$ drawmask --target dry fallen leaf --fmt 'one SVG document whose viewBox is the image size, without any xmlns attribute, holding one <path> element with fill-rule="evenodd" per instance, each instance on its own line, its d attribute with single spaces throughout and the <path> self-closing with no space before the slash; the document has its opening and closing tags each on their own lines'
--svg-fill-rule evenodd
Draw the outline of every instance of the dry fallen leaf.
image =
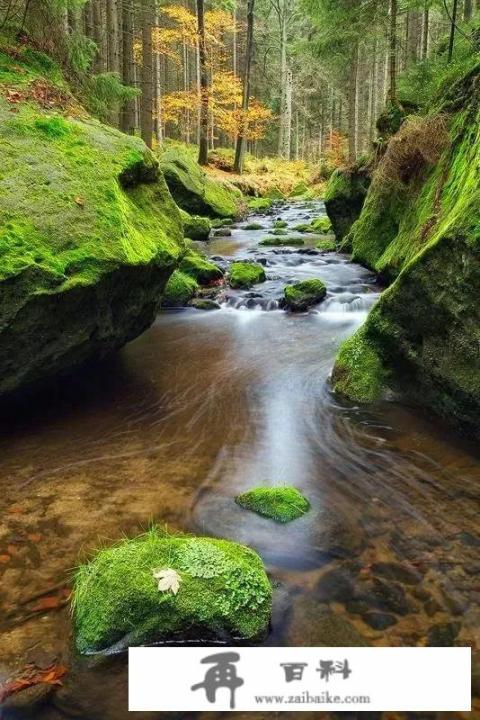
<svg viewBox="0 0 480 720">
<path fill-rule="evenodd" d="M 76 196 L 74 199 L 75 202 L 78 206 L 83 207 L 85 204 L 85 199 L 80 196 Z"/>
<path fill-rule="evenodd" d="M 178 592 L 181 580 L 180 576 L 174 569 L 168 568 L 164 568 L 162 569 L 157 569 L 153 571 L 153 577 L 160 582 L 158 582 L 158 591 L 165 592 L 171 590 L 175 596 Z"/>
</svg>

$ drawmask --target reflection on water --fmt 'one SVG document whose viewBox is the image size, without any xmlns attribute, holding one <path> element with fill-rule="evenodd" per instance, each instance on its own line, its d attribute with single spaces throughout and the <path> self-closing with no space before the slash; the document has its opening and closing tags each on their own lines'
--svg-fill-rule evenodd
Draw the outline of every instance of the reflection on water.
<svg viewBox="0 0 480 720">
<path fill-rule="evenodd" d="M 57 611 L 27 619 L 20 603 L 66 579 L 82 554 L 103 540 L 138 531 L 152 520 L 170 527 L 234 538 L 257 548 L 266 562 L 277 590 L 269 644 L 380 645 L 470 644 L 478 650 L 480 546 L 478 523 L 480 467 L 477 450 L 414 410 L 392 403 L 365 409 L 341 402 L 330 393 L 328 378 L 338 344 L 360 326 L 379 294 L 372 275 L 340 255 L 316 253 L 312 238 L 305 248 L 258 248 L 264 232 L 235 229 L 231 238 L 218 238 L 209 245 L 209 253 L 225 263 L 232 257 L 260 260 L 266 267 L 267 282 L 249 291 L 227 291 L 220 311 L 207 313 L 194 310 L 163 313 L 149 331 L 128 346 L 112 363 L 88 370 L 23 412 L 9 410 L 1 443 L 2 510 L 0 532 L 2 635 L 1 676 L 7 675 L 40 647 L 71 668 L 64 685 L 39 715 L 39 720 L 79 717 L 90 720 L 123 720 L 126 716 L 126 670 L 124 658 L 74 660 L 69 653 L 67 612 Z M 235 506 L 233 496 L 262 482 L 295 484 L 312 502 L 312 512 L 288 526 L 279 526 Z M 277 308 L 285 283 L 318 276 L 328 284 L 327 300 L 310 313 L 292 316 Z M 292 225 L 324 209 L 297 205 L 277 211 Z M 259 220 L 271 227 L 273 217 Z"/>
</svg>

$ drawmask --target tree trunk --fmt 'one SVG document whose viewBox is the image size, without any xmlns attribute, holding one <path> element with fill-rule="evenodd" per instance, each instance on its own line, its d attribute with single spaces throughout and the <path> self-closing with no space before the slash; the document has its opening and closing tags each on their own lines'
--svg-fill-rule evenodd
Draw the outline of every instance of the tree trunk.
<svg viewBox="0 0 480 720">
<path fill-rule="evenodd" d="M 451 19 L 450 37 L 449 41 L 448 56 L 448 63 L 450 63 L 453 57 L 454 46 L 457 17 L 458 9 L 458 0 L 453 0 L 453 5 Z"/>
<path fill-rule="evenodd" d="M 348 102 L 348 153 L 350 162 L 354 163 L 357 156 L 357 143 L 358 121 L 357 103 L 358 67 L 358 43 L 355 43 L 352 52 L 352 58 L 349 81 Z"/>
<path fill-rule="evenodd" d="M 118 0 L 107 0 L 106 9 L 107 32 L 108 44 L 108 60 L 107 69 L 111 72 L 119 73 L 119 43 L 118 30 L 119 26 L 118 15 Z"/>
<path fill-rule="evenodd" d="M 250 83 L 251 67 L 253 52 L 254 9 L 254 0 L 248 0 L 247 11 L 247 28 L 246 49 L 245 66 L 243 84 L 242 113 L 242 124 L 237 138 L 234 165 L 234 171 L 240 174 L 242 173 L 247 131 L 247 114 L 249 105 L 250 91 Z"/>
<path fill-rule="evenodd" d="M 104 29 L 104 9 L 102 0 L 92 0 L 93 4 L 93 24 L 94 40 L 97 46 L 97 51 L 94 63 L 94 73 L 100 73 L 105 72 L 107 65 L 107 54 Z"/>
<path fill-rule="evenodd" d="M 132 5 L 128 2 L 122 4 L 122 79 L 124 84 L 130 86 L 135 86 L 135 73 L 133 48 L 134 34 L 134 14 Z M 135 131 L 135 100 L 133 99 L 126 101 L 123 107 L 121 115 L 121 128 L 125 133 L 133 135 Z"/>
<path fill-rule="evenodd" d="M 283 128 L 282 145 L 280 155 L 283 159 L 290 160 L 291 158 L 291 143 L 292 121 L 292 103 L 293 75 L 291 69 L 287 67 L 284 93 L 283 114 Z"/>
<path fill-rule="evenodd" d="M 390 0 L 390 27 L 389 50 L 389 98 L 390 102 L 396 102 L 396 85 L 397 63 L 397 0 Z"/>
<path fill-rule="evenodd" d="M 423 12 L 422 35 L 422 60 L 426 60 L 428 56 L 429 44 L 429 8 L 427 3 Z"/>
<path fill-rule="evenodd" d="M 144 0 L 142 18 L 142 60 L 141 83 L 142 96 L 141 97 L 141 116 L 140 121 L 141 137 L 149 148 L 152 148 L 153 126 L 153 62 L 152 39 L 152 29 L 154 21 L 154 15 L 153 0 Z"/>
<path fill-rule="evenodd" d="M 473 15 L 473 0 L 465 0 L 464 3 L 464 22 L 468 22 L 472 19 Z"/>
<path fill-rule="evenodd" d="M 280 116 L 278 154 L 283 158 L 283 149 L 285 145 L 287 114 L 287 90 L 288 78 L 287 55 L 287 25 L 284 13 L 280 17 L 280 67 L 281 81 L 280 104 Z"/>
<path fill-rule="evenodd" d="M 204 0 L 196 0 L 197 6 L 197 26 L 199 42 L 199 67 L 200 89 L 200 110 L 199 133 L 199 154 L 198 161 L 200 165 L 206 165 L 208 161 L 208 130 L 209 108 L 209 89 L 208 74 L 206 52 L 205 29 L 204 18 Z"/>
</svg>

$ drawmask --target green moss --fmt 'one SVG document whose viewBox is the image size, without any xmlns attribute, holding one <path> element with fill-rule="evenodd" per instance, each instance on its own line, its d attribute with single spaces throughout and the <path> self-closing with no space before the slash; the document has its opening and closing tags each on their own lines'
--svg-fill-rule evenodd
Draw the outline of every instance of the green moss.
<svg viewBox="0 0 480 720">
<path fill-rule="evenodd" d="M 263 230 L 264 228 L 263 224 L 257 223 L 249 223 L 244 226 L 245 231 L 246 230 L 251 231 Z"/>
<path fill-rule="evenodd" d="M 301 494 L 299 490 L 293 487 L 283 486 L 285 487 L 257 487 L 240 495 L 235 498 L 235 502 L 242 507 L 274 520 L 277 522 L 284 523 L 290 522 L 303 516 L 310 508 L 310 502 Z"/>
<path fill-rule="evenodd" d="M 288 226 L 288 222 L 284 220 L 280 219 L 274 222 L 274 228 L 276 229 L 280 229 L 287 228 Z"/>
<path fill-rule="evenodd" d="M 296 184 L 290 192 L 289 195 L 290 198 L 297 198 L 301 196 L 308 194 L 310 189 L 306 183 L 302 181 L 302 182 Z"/>
<path fill-rule="evenodd" d="M 202 241 L 207 241 L 209 237 L 212 226 L 212 221 L 208 218 L 197 216 L 192 216 L 181 209 L 181 216 L 183 223 L 185 237 L 195 240 Z"/>
<path fill-rule="evenodd" d="M 315 220 L 310 224 L 314 232 L 318 233 L 327 234 L 333 231 L 332 225 L 330 220 L 326 215 Z"/>
<path fill-rule="evenodd" d="M 280 201 L 285 199 L 285 196 L 281 190 L 276 186 L 270 188 L 264 193 L 264 197 L 274 201 Z"/>
<path fill-rule="evenodd" d="M 268 233 L 274 236 L 280 236 L 278 237 L 286 236 L 288 235 L 287 231 L 281 227 L 276 227 Z"/>
<path fill-rule="evenodd" d="M 304 239 L 300 237 L 282 236 L 273 236 L 271 237 L 267 237 L 263 239 L 259 242 L 259 245 L 264 246 L 300 246 L 305 244 Z"/>
<path fill-rule="evenodd" d="M 232 288 L 248 288 L 257 283 L 266 281 L 265 271 L 262 265 L 257 263 L 239 262 L 235 262 L 230 266 L 229 275 L 229 283 Z"/>
<path fill-rule="evenodd" d="M 339 243 L 349 233 L 350 229 L 361 213 L 370 182 L 370 172 L 368 167 L 362 166 L 355 166 L 347 168 L 339 168 L 332 173 L 326 188 L 324 200 L 327 213 L 332 225 L 333 231 Z"/>
<path fill-rule="evenodd" d="M 129 645 L 142 644 L 161 639 L 179 639 L 188 640 L 229 636 L 246 640 L 257 640 L 267 631 L 271 610 L 271 588 L 261 560 L 256 553 L 246 547 L 229 541 L 209 538 L 181 536 L 167 536 L 155 528 L 142 536 L 126 540 L 98 552 L 92 561 L 80 567 L 76 573 L 73 596 L 73 609 L 76 645 L 80 653 L 103 650 L 125 638 Z M 181 582 L 177 593 L 159 591 L 153 571 L 167 568 L 176 570 Z"/>
<path fill-rule="evenodd" d="M 268 210 L 272 207 L 273 201 L 268 198 L 255 198 L 248 201 L 248 209 L 253 212 L 263 212 Z"/>
<path fill-rule="evenodd" d="M 160 157 L 160 165 L 169 188 L 177 204 L 184 210 L 193 215 L 232 218 L 237 217 L 241 211 L 241 193 L 234 187 L 226 183 L 221 183 L 210 178 L 188 153 L 182 152 L 177 148 L 170 148 Z"/>
<path fill-rule="evenodd" d="M 176 270 L 170 277 L 165 287 L 162 303 L 162 307 L 178 307 L 185 306 L 194 296 L 199 287 L 196 280 L 183 272 Z"/>
<path fill-rule="evenodd" d="M 180 262 L 179 269 L 182 273 L 194 279 L 198 284 L 207 285 L 223 279 L 223 274 L 219 267 L 194 251 L 190 250 Z"/>
<path fill-rule="evenodd" d="M 337 356 L 332 380 L 335 390 L 349 399 L 360 402 L 372 402 L 380 398 L 386 377 L 382 362 L 374 347 L 369 341 L 365 331 L 361 329 L 343 344 Z"/>
<path fill-rule="evenodd" d="M 313 233 L 314 231 L 312 225 L 308 223 L 300 223 L 292 228 L 293 231 L 303 233 Z"/>
<path fill-rule="evenodd" d="M 285 304 L 288 309 L 295 312 L 303 312 L 313 305 L 317 304 L 325 298 L 326 294 L 326 285 L 319 279 L 310 279 L 291 285 L 284 287 Z"/>
<path fill-rule="evenodd" d="M 316 248 L 324 252 L 333 252 L 337 250 L 336 242 L 332 239 L 322 239 L 316 243 Z"/>
</svg>

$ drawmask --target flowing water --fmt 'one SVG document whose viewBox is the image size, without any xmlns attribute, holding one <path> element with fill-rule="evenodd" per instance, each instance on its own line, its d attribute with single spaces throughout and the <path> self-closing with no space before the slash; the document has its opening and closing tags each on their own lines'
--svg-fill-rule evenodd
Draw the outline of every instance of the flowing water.
<svg viewBox="0 0 480 720">
<path fill-rule="evenodd" d="M 392 400 L 367 409 L 347 403 L 331 394 L 329 375 L 339 343 L 359 327 L 380 294 L 373 275 L 341 254 L 316 252 L 314 237 L 301 248 L 268 248 L 257 245 L 267 232 L 239 228 L 208 243 L 209 254 L 225 267 L 232 258 L 257 260 L 265 265 L 268 280 L 251 291 L 225 291 L 220 311 L 183 310 L 162 312 L 153 327 L 110 361 L 57 386 L 32 404 L 4 411 L 0 453 L 1 485 L 0 567 L 1 639 L 0 679 L 11 676 L 27 661 L 64 663 L 70 668 L 63 685 L 38 715 L 38 719 L 122 720 L 127 717 L 125 657 L 78 659 L 72 655 L 67 607 L 49 609 L 37 596 L 62 598 L 60 588 L 79 559 L 102 540 L 135 533 L 154 521 L 170 528 L 227 537 L 249 544 L 262 554 L 276 588 L 271 632 L 266 642 L 275 645 L 470 645 L 478 651 L 480 640 L 480 535 L 478 527 L 480 468 L 478 449 L 413 408 Z M 237 507 L 232 497 L 254 485 L 294 484 L 311 500 L 311 512 L 287 526 L 277 525 Z M 306 314 L 290 314 L 278 308 L 285 283 L 312 277 L 322 278 L 328 287 L 327 300 Z M 279 206 L 271 216 L 250 219 L 270 228 L 278 216 L 293 225 L 325 212 L 322 204 Z M 167 714 L 139 713 L 140 718 Z"/>
</svg>

